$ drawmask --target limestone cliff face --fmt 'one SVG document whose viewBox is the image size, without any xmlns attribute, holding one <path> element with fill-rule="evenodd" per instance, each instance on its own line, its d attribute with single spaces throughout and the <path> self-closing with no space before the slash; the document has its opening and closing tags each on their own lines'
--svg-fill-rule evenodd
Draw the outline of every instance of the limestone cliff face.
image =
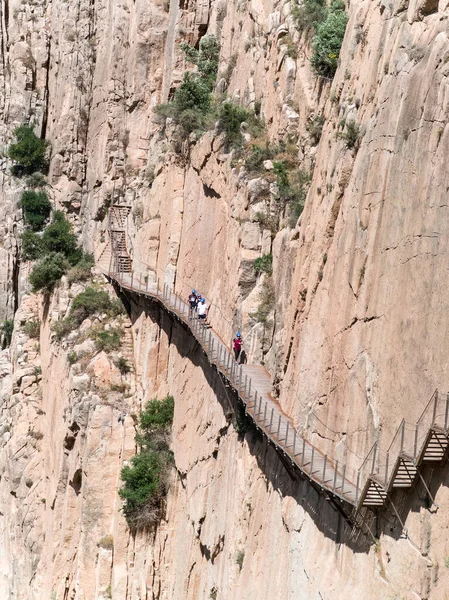
<svg viewBox="0 0 449 600">
<path fill-rule="evenodd" d="M 7 147 L 15 125 L 30 119 L 51 143 L 49 186 L 52 201 L 67 211 L 85 243 L 101 263 L 107 255 L 106 207 L 120 197 L 133 207 L 128 220 L 129 244 L 137 271 L 170 284 L 185 295 L 192 285 L 205 293 L 211 305 L 211 323 L 226 341 L 241 327 L 251 361 L 263 361 L 272 374 L 281 405 L 303 431 L 324 450 L 358 467 L 375 439 L 387 447 L 402 417 L 415 421 L 436 386 L 446 392 L 448 378 L 445 345 L 447 334 L 447 190 L 445 160 L 448 150 L 447 77 L 449 1 L 445 0 L 348 1 L 349 20 L 339 66 L 333 82 L 315 79 L 309 67 L 310 45 L 297 31 L 289 3 L 276 1 L 152 2 L 53 2 L 2 2 L 1 123 L 2 146 Z M 237 435 L 231 396 L 184 331 L 155 308 L 131 302 L 131 318 L 119 317 L 128 344 L 122 351 L 135 365 L 124 387 L 113 360 L 79 338 L 57 342 L 51 326 L 66 313 L 77 288 L 64 283 L 47 305 L 27 292 L 27 265 L 19 267 L 17 246 L 22 224 L 16 202 L 24 184 L 10 177 L 8 160 L 3 159 L 1 177 L 1 316 L 9 317 L 17 307 L 13 345 L 1 354 L 0 599 L 136 599 L 357 598 L 443 598 L 449 584 L 446 508 L 449 504 L 446 470 L 427 473 L 440 511 L 428 512 L 422 488 L 397 500 L 409 537 L 401 536 L 395 514 L 383 515 L 373 527 L 374 545 L 368 535 L 350 531 L 343 518 L 311 486 L 288 472 L 279 457 L 256 434 Z M 270 140 L 287 139 L 295 146 L 297 165 L 313 175 L 301 222 L 290 228 L 284 214 L 276 234 L 266 224 L 273 210 L 268 177 L 250 177 L 225 150 L 220 136 L 212 130 L 180 153 L 170 123 L 163 127 L 152 108 L 169 96 L 187 68 L 177 46 L 182 39 L 194 44 L 207 32 L 217 35 L 222 46 L 218 88 L 250 107 L 258 100 Z M 176 466 L 164 520 L 151 536 L 129 536 L 117 492 L 120 466 L 135 452 L 133 414 L 149 399 L 170 392 L 176 399 L 173 444 Z M 254 320 L 265 278 L 254 274 L 253 259 L 272 251 L 275 307 L 265 325 Z M 321 113 L 326 121 L 317 147 L 307 130 L 308 119 Z M 39 340 L 30 340 L 22 331 L 26 321 L 38 316 L 42 322 Z M 351 121 L 359 127 L 358 147 L 348 150 L 344 136 Z M 66 356 L 75 346 L 83 359 L 70 367 Z M 100 541 L 112 535 L 113 546 Z"/>
</svg>

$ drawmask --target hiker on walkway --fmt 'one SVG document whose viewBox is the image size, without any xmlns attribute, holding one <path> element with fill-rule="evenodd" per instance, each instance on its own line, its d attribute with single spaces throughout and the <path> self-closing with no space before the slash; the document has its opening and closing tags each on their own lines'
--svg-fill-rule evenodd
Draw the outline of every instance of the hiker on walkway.
<svg viewBox="0 0 449 600">
<path fill-rule="evenodd" d="M 197 307 L 198 317 L 198 318 L 202 320 L 206 320 L 208 312 L 208 306 L 207 306 L 205 298 L 201 298 L 201 300 Z"/>
<path fill-rule="evenodd" d="M 235 361 L 238 363 L 239 358 L 242 348 L 243 340 L 240 332 L 237 332 L 235 337 L 233 341 L 233 348 L 235 357 Z"/>
<path fill-rule="evenodd" d="M 196 290 L 192 289 L 191 293 L 188 298 L 188 301 L 190 309 L 189 313 L 189 317 L 192 318 L 194 310 L 195 311 L 196 311 L 197 303 L 197 299 Z"/>
</svg>

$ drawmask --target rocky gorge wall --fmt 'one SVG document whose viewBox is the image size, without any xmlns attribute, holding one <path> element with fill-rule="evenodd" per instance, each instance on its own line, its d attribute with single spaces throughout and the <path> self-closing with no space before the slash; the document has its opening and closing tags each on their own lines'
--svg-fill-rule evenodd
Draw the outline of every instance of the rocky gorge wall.
<svg viewBox="0 0 449 600">
<path fill-rule="evenodd" d="M 2 3 L 2 145 L 6 148 L 15 125 L 30 118 L 51 143 L 49 190 L 53 203 L 67 210 L 85 245 L 101 261 L 108 240 L 104 206 L 117 197 L 133 206 L 128 225 L 135 268 L 186 293 L 193 284 L 211 301 L 211 324 L 226 341 L 241 327 L 250 359 L 264 362 L 273 377 L 281 405 L 322 449 L 357 467 L 376 438 L 386 448 L 403 416 L 416 421 L 435 387 L 446 391 L 446 198 L 448 2 L 423 0 L 383 2 L 353 0 L 347 5 L 349 20 L 339 66 L 333 83 L 315 78 L 309 67 L 310 46 L 298 32 L 288 2 L 140 2 Z M 56 342 L 50 326 L 64 315 L 75 292 L 65 283 L 48 308 L 27 292 L 28 265 L 19 265 L 16 248 L 22 225 L 16 204 L 23 184 L 10 176 L 8 159 L 2 161 L 1 312 L 9 317 L 17 307 L 12 348 L 2 352 L 2 432 L 0 498 L 1 598 L 165 598 L 374 598 L 444 598 L 449 584 L 447 565 L 447 474 L 444 470 L 427 473 L 440 510 L 426 510 L 423 489 L 397 499 L 409 536 L 402 536 L 394 515 L 385 515 L 376 523 L 375 542 L 363 535 L 351 535 L 341 516 L 307 484 L 290 475 L 277 456 L 253 433 L 237 434 L 232 398 L 183 330 L 158 311 L 133 301 L 129 320 L 122 316 L 130 347 L 124 352 L 134 364 L 125 395 L 110 388 L 123 384 L 112 359 L 89 350 L 84 364 L 68 367 L 66 354 L 77 341 Z M 273 233 L 257 214 L 271 214 L 270 177 L 250 177 L 228 153 L 214 130 L 180 154 L 171 125 L 164 129 L 152 108 L 171 93 L 187 67 L 177 46 L 180 39 L 194 43 L 206 32 L 218 35 L 222 46 L 218 88 L 250 107 L 259 100 L 269 139 L 289 139 L 295 146 L 298 165 L 314 174 L 300 223 Z M 128 535 L 116 491 L 120 466 L 135 452 L 133 414 L 147 399 L 170 392 L 176 401 L 172 443 L 176 466 L 165 518 L 153 536 Z M 267 325 L 253 319 L 266 277 L 254 276 L 253 259 L 272 251 L 275 304 Z M 21 326 L 32 314 L 42 319 L 39 346 L 22 335 Z M 322 136 L 317 147 L 306 128 L 311 115 L 325 116 Z M 344 137 L 347 122 L 360 124 L 359 148 L 347 149 Z M 101 538 L 111 535 L 114 547 L 102 547 Z"/>
</svg>

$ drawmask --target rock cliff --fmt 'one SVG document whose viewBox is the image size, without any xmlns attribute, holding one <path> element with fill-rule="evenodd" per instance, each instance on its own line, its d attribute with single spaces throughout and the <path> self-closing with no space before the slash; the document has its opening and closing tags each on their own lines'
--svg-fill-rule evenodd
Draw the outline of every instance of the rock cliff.
<svg viewBox="0 0 449 600">
<path fill-rule="evenodd" d="M 414 423 L 436 387 L 446 393 L 449 379 L 445 351 L 447 336 L 447 199 L 449 7 L 448 0 L 352 0 L 345 3 L 349 19 L 335 79 L 316 78 L 310 67 L 310 36 L 297 30 L 296 3 L 271 0 L 73 2 L 1 1 L 1 145 L 6 150 L 16 126 L 29 120 L 52 145 L 47 187 L 54 207 L 65 209 L 86 249 L 94 253 L 99 265 L 108 261 L 107 208 L 118 199 L 130 206 L 127 240 L 137 271 L 170 284 L 184 296 L 193 285 L 208 297 L 212 327 L 228 342 L 237 328 L 243 331 L 248 359 L 265 364 L 273 379 L 273 392 L 299 429 L 325 451 L 357 468 L 376 439 L 385 450 L 403 417 Z M 444 599 L 449 587 L 448 509 L 448 468 L 426 470 L 425 479 L 440 509 L 430 508 L 421 482 L 411 493 L 397 494 L 396 505 L 405 530 L 392 510 L 384 512 L 363 531 L 351 530 L 342 515 L 308 483 L 293 473 L 255 431 L 238 432 L 232 397 L 185 330 L 154 306 L 129 298 L 128 315 L 99 316 L 60 341 L 53 330 L 83 286 L 64 280 L 49 300 L 29 292 L 29 264 L 20 261 L 18 248 L 23 225 L 18 203 L 24 182 L 12 176 L 5 152 L 1 164 L 0 316 L 15 320 L 12 344 L 0 354 L 0 600 L 138 599 L 363 598 Z M 155 114 L 154 107 L 172 97 L 188 65 L 178 43 L 185 41 L 195 46 L 206 33 L 218 37 L 221 47 L 217 90 L 261 115 L 266 127 L 261 144 L 285 142 L 282 152 L 306 178 L 308 192 L 303 213 L 297 221 L 276 206 L 276 182 L 269 162 L 254 174 L 213 127 L 198 139 L 180 141 L 173 123 Z M 176 399 L 172 441 L 175 464 L 165 517 L 152 534 L 130 535 L 121 511 L 119 469 L 135 452 L 135 416 L 147 400 L 169 393 Z M 114 354 L 98 350 L 89 333 L 97 327 L 122 327 L 124 344 Z M 273 256 L 272 275 L 255 273 L 254 260 L 269 253 Z M 38 338 L 30 337 L 26 322 L 40 320 Z M 133 367 L 123 376 L 116 363 L 121 356 Z M 94 284 L 114 293 L 97 271 Z"/>
</svg>

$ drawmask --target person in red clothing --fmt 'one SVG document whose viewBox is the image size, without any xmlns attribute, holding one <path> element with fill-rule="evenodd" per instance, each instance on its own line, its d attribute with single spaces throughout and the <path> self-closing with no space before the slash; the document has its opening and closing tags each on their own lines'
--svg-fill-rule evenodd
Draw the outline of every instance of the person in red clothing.
<svg viewBox="0 0 449 600">
<path fill-rule="evenodd" d="M 243 342 L 242 337 L 240 332 L 237 332 L 237 333 L 233 341 L 233 348 L 235 356 L 235 359 L 237 363 L 241 352 Z"/>
</svg>

